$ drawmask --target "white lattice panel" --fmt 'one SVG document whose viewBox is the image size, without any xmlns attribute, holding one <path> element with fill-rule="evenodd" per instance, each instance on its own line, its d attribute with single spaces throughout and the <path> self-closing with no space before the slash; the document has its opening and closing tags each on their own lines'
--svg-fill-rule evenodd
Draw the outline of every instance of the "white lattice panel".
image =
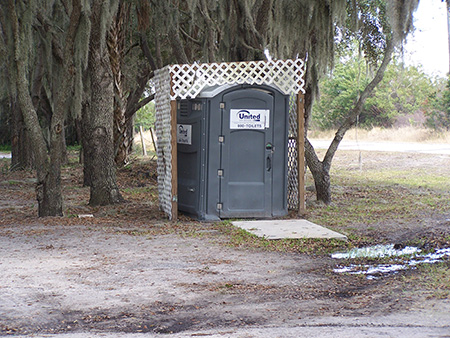
<svg viewBox="0 0 450 338">
<path fill-rule="evenodd" d="M 304 62 L 300 59 L 294 60 L 256 61 L 245 62 L 189 64 L 175 65 L 169 66 L 172 84 L 172 92 L 171 99 L 182 98 L 195 98 L 206 87 L 217 85 L 230 84 L 241 84 L 274 85 L 285 94 L 304 92 Z"/>
<path fill-rule="evenodd" d="M 155 95 L 156 111 L 155 128 L 157 140 L 157 163 L 158 183 L 159 201 L 161 210 L 171 217 L 172 213 L 172 165 L 171 138 L 170 85 L 170 76 L 168 66 L 159 70 L 155 71 L 154 81 L 156 89 Z"/>
</svg>

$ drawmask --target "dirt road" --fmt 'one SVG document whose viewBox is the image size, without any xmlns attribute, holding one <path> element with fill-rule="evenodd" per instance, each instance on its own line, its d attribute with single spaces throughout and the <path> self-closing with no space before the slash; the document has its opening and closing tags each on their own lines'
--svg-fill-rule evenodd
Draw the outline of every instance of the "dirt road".
<svg viewBox="0 0 450 338">
<path fill-rule="evenodd" d="M 386 152 L 418 153 L 425 154 L 450 155 L 450 144 L 444 143 L 396 142 L 382 142 L 343 140 L 339 146 L 339 151 L 350 150 L 377 151 Z M 332 141 L 330 140 L 309 140 L 316 149 L 327 149 Z"/>
<path fill-rule="evenodd" d="M 436 337 L 450 334 L 450 300 L 425 300 L 411 285 L 409 289 L 398 289 L 395 285 L 396 277 L 372 281 L 352 276 L 339 276 L 331 273 L 335 263 L 331 258 L 240 250 L 224 247 L 219 244 L 221 235 L 210 230 L 207 238 L 200 239 L 175 235 L 147 236 L 144 228 L 126 228 L 111 226 L 90 226 L 86 220 L 83 225 L 59 226 L 56 220 L 44 226 L 38 223 L 25 226 L 2 226 L 0 230 L 0 335 L 12 335 L 40 337 L 66 334 L 62 337 L 135 337 L 131 333 L 145 333 L 152 336 L 171 334 L 177 337 L 209 336 L 214 337 L 343 337 L 381 336 Z"/>
</svg>

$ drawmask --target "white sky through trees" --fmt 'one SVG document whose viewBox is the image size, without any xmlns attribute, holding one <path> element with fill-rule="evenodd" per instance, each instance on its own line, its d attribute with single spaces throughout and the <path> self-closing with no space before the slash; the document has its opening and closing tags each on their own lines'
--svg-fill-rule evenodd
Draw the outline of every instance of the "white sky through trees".
<svg viewBox="0 0 450 338">
<path fill-rule="evenodd" d="M 446 7 L 446 3 L 439 0 L 420 0 L 418 9 L 414 14 L 415 32 L 408 37 L 404 52 L 404 59 L 406 63 L 422 67 L 427 74 L 432 75 L 446 76 L 449 71 L 449 56 L 448 37 Z"/>
</svg>

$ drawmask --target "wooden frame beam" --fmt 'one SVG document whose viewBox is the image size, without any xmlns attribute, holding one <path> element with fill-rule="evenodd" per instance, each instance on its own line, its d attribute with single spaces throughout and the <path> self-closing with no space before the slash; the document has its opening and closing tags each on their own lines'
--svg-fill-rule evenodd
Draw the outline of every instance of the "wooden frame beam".
<svg viewBox="0 0 450 338">
<path fill-rule="evenodd" d="M 173 99 L 170 104 L 171 124 L 171 185 L 172 189 L 171 190 L 172 199 L 171 214 L 171 220 L 173 221 L 177 220 L 178 216 L 178 185 L 177 150 L 177 102 Z"/>
</svg>

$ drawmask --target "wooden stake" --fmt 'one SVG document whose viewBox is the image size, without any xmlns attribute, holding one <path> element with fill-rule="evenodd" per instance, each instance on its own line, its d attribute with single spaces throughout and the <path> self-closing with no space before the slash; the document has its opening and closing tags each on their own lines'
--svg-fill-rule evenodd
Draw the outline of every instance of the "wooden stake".
<svg viewBox="0 0 450 338">
<path fill-rule="evenodd" d="M 304 126 L 305 128 L 304 113 L 304 94 L 299 93 L 297 96 L 297 122 L 298 128 L 297 133 L 298 139 L 297 137 L 298 167 L 298 195 L 299 199 L 298 212 L 299 215 L 303 215 L 306 211 L 305 194 L 305 133 Z"/>
<path fill-rule="evenodd" d="M 151 127 L 149 128 L 152 141 L 152 145 L 155 152 L 155 153 L 157 152 L 155 139 L 154 137 L 154 133 L 152 128 Z"/>
<path fill-rule="evenodd" d="M 144 156 L 147 156 L 147 152 L 145 143 L 143 133 L 143 128 L 144 127 L 140 126 L 139 127 L 141 142 L 143 153 Z"/>
<path fill-rule="evenodd" d="M 172 172 L 171 170 L 172 178 L 171 182 L 172 188 L 172 207 L 171 220 L 176 221 L 178 217 L 178 197 L 177 174 L 178 176 L 177 167 L 177 103 L 174 99 L 171 102 L 171 144 Z"/>
</svg>

